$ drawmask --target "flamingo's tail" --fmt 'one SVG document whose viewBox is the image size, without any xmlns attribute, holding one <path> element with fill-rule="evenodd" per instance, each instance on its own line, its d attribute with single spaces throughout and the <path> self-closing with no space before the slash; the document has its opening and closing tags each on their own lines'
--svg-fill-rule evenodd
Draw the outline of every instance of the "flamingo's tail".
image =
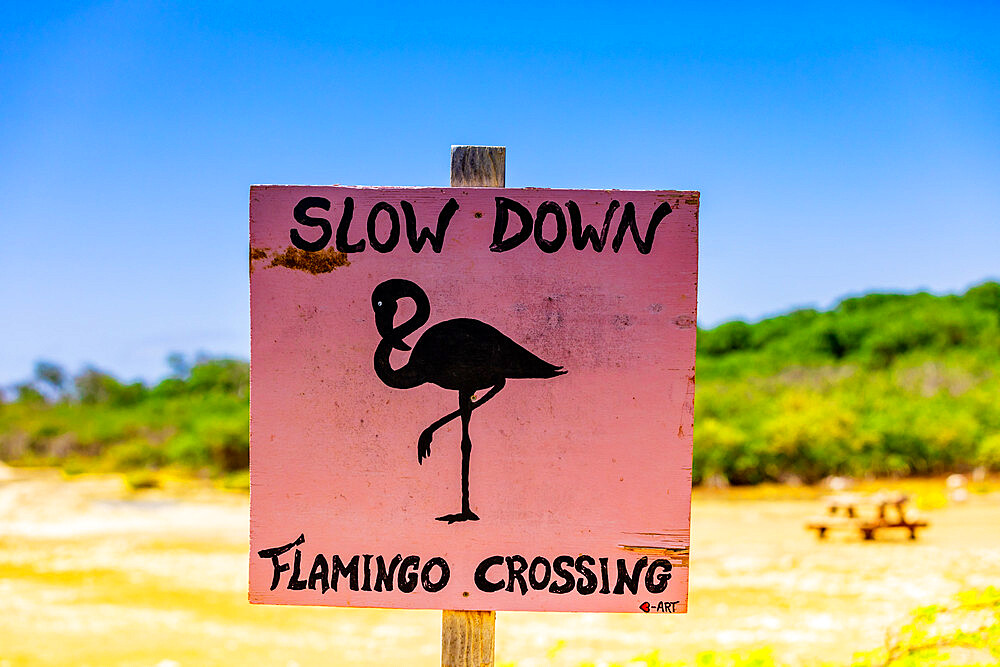
<svg viewBox="0 0 1000 667">
<path fill-rule="evenodd" d="M 537 376 L 540 378 L 550 378 L 565 374 L 568 372 L 561 366 L 557 366 L 550 364 L 546 364 L 550 367 L 546 370 L 546 374 Z"/>
</svg>

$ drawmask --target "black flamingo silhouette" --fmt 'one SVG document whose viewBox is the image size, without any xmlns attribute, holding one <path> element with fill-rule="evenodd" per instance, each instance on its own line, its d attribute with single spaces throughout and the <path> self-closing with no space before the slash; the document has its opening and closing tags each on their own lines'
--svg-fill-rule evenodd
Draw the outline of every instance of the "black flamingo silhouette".
<svg viewBox="0 0 1000 667">
<path fill-rule="evenodd" d="M 507 378 L 551 378 L 566 373 L 562 368 L 543 361 L 490 325 L 475 319 L 459 318 L 437 323 L 426 330 L 414 345 L 406 364 L 396 370 L 390 366 L 391 349 L 406 351 L 412 349 L 403 341 L 429 320 L 430 304 L 425 292 L 415 283 L 404 279 L 390 279 L 379 284 L 371 295 L 377 329 L 382 338 L 375 351 L 374 370 L 381 381 L 391 388 L 408 389 L 428 382 L 459 393 L 459 408 L 437 420 L 421 432 L 417 446 L 418 464 L 428 457 L 434 432 L 457 417 L 462 419 L 462 512 L 436 517 L 449 523 L 480 519 L 469 507 L 469 466 L 472 443 L 468 432 L 472 412 L 494 397 L 505 386 Z M 399 327 L 393 325 L 398 301 L 408 297 L 416 302 L 416 313 Z M 489 388 L 479 400 L 473 400 L 475 391 Z"/>
</svg>

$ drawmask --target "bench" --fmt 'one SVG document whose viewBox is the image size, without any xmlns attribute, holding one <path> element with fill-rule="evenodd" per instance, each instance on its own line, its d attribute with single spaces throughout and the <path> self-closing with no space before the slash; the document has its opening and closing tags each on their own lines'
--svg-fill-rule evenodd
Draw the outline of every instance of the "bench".
<svg viewBox="0 0 1000 667">
<path fill-rule="evenodd" d="M 856 494 L 844 494 L 827 498 L 827 514 L 823 517 L 812 520 L 806 524 L 807 529 L 816 531 L 820 540 L 832 529 L 846 528 L 852 530 L 859 530 L 864 540 L 874 540 L 878 530 L 893 528 L 902 528 L 908 530 L 910 539 L 916 539 L 917 529 L 928 527 L 928 522 L 908 512 L 905 506 L 909 501 L 908 495 L 900 494 L 881 493 L 870 496 Z"/>
</svg>

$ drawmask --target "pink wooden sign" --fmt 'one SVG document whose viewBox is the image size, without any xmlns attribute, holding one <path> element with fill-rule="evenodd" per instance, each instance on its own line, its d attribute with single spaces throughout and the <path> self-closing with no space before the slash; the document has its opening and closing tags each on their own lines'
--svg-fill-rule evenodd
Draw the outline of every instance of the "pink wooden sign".
<svg viewBox="0 0 1000 667">
<path fill-rule="evenodd" d="M 251 189 L 251 520 L 250 601 L 257 603 L 409 608 L 645 612 L 684 612 L 687 604 L 696 305 L 698 193 L 672 191 L 256 186 Z"/>
</svg>

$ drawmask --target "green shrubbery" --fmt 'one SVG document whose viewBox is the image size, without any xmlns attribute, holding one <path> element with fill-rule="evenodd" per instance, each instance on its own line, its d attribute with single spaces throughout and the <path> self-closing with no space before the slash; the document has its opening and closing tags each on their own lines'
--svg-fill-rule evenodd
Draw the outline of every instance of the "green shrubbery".
<svg viewBox="0 0 1000 667">
<path fill-rule="evenodd" d="M 805 310 L 751 324 L 732 322 L 699 333 L 699 346 L 694 465 L 695 482 L 713 477 L 744 485 L 794 476 L 810 482 L 828 475 L 889 475 L 930 474 L 981 466 L 1000 471 L 1000 283 L 988 282 L 958 296 L 874 294 L 845 300 L 829 312 Z"/>
<path fill-rule="evenodd" d="M 915 667 L 929 665 L 1000 665 L 1000 589 L 992 587 L 961 592 L 949 605 L 931 605 L 913 610 L 909 622 L 887 636 L 884 648 L 860 654 L 855 659 L 852 667 Z"/>
<path fill-rule="evenodd" d="M 124 384 L 108 374 L 92 368 L 84 370 L 70 384 L 65 373 L 51 362 L 38 363 L 34 380 L 18 388 L 17 400 L 0 406 L 0 458 L 22 464 L 63 464 L 68 471 L 106 470 L 121 471 L 167 468 L 204 472 L 217 475 L 246 469 L 249 459 L 248 423 L 249 377 L 247 362 L 228 359 L 203 359 L 191 366 L 174 363 L 176 374 L 151 387 L 140 383 Z"/>
<path fill-rule="evenodd" d="M 1000 471 L 1000 284 L 990 281 L 956 296 L 877 294 L 847 299 L 830 311 L 801 310 L 753 324 L 733 322 L 700 332 L 694 461 L 694 482 L 715 478 L 742 485 L 795 477 L 811 482 L 833 474 L 852 476 L 934 474 L 980 466 Z M 246 469 L 248 461 L 248 364 L 233 359 L 204 359 L 192 365 L 176 355 L 169 359 L 174 375 L 153 386 L 125 382 L 92 368 L 72 378 L 55 364 L 39 362 L 34 379 L 13 389 L 9 403 L 0 403 L 0 459 L 21 463 L 60 464 L 71 470 L 130 470 L 169 467 L 221 475 Z"/>
</svg>

